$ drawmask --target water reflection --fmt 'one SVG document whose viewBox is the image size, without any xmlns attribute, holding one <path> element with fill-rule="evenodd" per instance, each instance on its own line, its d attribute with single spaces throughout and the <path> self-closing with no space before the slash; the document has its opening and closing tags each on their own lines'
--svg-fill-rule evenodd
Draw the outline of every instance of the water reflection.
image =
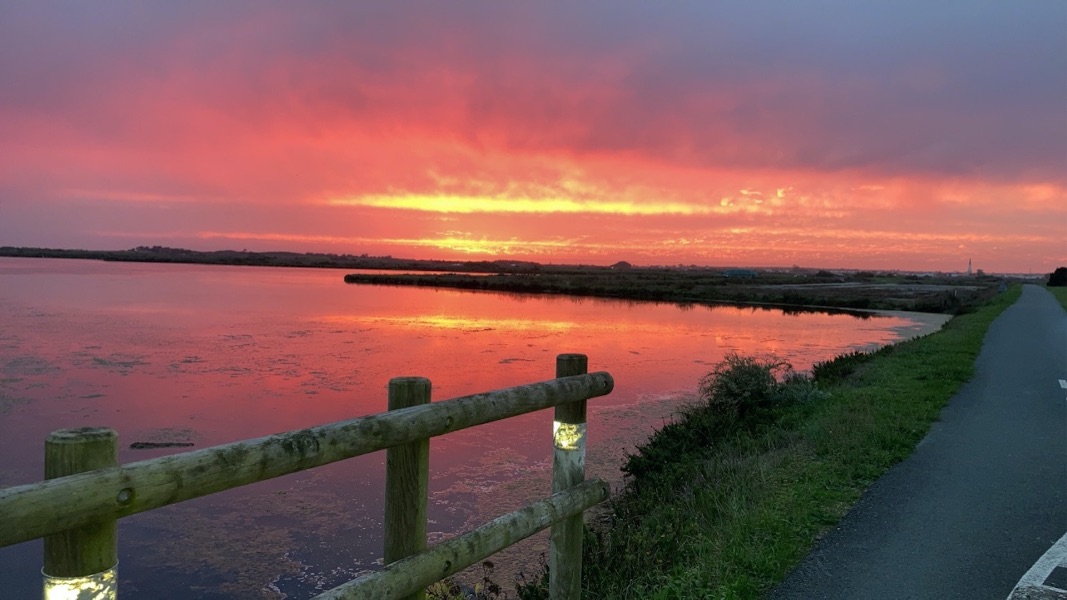
<svg viewBox="0 0 1067 600">
<path fill-rule="evenodd" d="M 190 443 L 203 447 L 383 411 L 390 377 L 414 375 L 431 378 L 435 400 L 552 378 L 556 354 L 576 351 L 590 356 L 590 369 L 611 371 L 616 383 L 614 394 L 590 402 L 588 463 L 592 476 L 616 477 L 622 455 L 648 436 L 696 386 L 697 380 L 728 352 L 782 355 L 800 369 L 841 352 L 885 344 L 917 330 L 922 324 L 904 315 L 861 319 L 822 313 L 791 314 L 754 308 L 694 306 L 342 284 L 344 271 L 18 259 L 0 259 L 0 486 L 32 482 L 43 472 L 42 439 L 53 429 L 91 425 L 111 426 L 120 432 L 122 463 L 182 450 L 130 448 L 131 443 Z M 123 598 L 305 597 L 316 588 L 329 587 L 375 566 L 381 547 L 383 454 L 375 454 L 125 519 L 120 526 Z M 434 439 L 431 443 L 431 536 L 439 539 L 549 493 L 552 415 L 547 411 Z M 39 544 L 0 550 L 0 581 L 8 590 L 38 589 Z"/>
</svg>

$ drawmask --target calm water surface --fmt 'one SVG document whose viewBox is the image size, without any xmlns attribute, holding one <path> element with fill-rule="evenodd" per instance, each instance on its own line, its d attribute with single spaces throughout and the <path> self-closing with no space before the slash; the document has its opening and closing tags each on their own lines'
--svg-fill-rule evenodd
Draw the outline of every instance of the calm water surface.
<svg viewBox="0 0 1067 600">
<path fill-rule="evenodd" d="M 923 323 L 904 314 L 871 318 L 739 308 L 715 308 L 407 288 L 353 286 L 342 283 L 344 271 L 0 258 L 0 487 L 39 481 L 43 470 L 43 439 L 52 429 L 105 425 L 119 431 L 122 463 L 181 451 L 130 449 L 133 442 L 190 442 L 198 448 L 384 411 L 387 383 L 391 377 L 411 375 L 430 377 L 435 401 L 552 378 L 556 354 L 575 351 L 589 355 L 590 370 L 608 370 L 617 381 L 612 395 L 589 402 L 589 475 L 618 480 L 619 461 L 691 395 L 700 377 L 728 352 L 778 354 L 802 369 L 841 352 L 884 345 L 922 330 Z M 378 453 L 123 519 L 119 525 L 122 598 L 304 598 L 379 565 L 385 453 Z M 551 412 L 542 412 L 434 439 L 431 443 L 431 542 L 550 494 Z M 39 587 L 40 541 L 0 550 L 0 597 L 31 597 Z M 518 562 L 536 563 L 536 558 L 519 553 Z"/>
</svg>

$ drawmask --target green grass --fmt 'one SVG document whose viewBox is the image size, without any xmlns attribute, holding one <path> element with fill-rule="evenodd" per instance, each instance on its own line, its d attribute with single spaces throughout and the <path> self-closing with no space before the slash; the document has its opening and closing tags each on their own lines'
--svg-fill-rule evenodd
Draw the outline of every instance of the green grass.
<svg viewBox="0 0 1067 600">
<path fill-rule="evenodd" d="M 667 464 L 637 474 L 626 491 L 610 502 L 611 524 L 590 532 L 586 545 L 584 598 L 701 599 L 760 598 L 807 553 L 818 536 L 841 518 L 868 485 L 911 452 L 953 394 L 970 377 L 986 331 L 993 319 L 1019 296 L 1020 288 L 1015 286 L 985 306 L 951 320 L 940 332 L 883 350 L 865 359 L 850 358 L 849 373 L 823 388 L 830 397 L 814 402 L 791 404 L 774 420 L 708 440 L 704 448 L 677 450 Z M 693 437 L 681 417 L 678 435 Z"/>
<path fill-rule="evenodd" d="M 1067 309 L 1067 287 L 1046 287 L 1047 290 L 1053 294 L 1065 309 Z"/>
</svg>

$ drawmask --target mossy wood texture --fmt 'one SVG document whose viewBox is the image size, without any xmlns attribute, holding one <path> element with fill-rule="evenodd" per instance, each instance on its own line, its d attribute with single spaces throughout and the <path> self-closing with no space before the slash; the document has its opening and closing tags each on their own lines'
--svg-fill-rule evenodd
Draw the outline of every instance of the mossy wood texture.
<svg viewBox="0 0 1067 600">
<path fill-rule="evenodd" d="M 605 371 L 505 389 L 333 423 L 321 426 L 203 449 L 0 490 L 0 547 L 95 523 L 125 516 L 430 437 L 612 392 L 613 378 Z"/>
<path fill-rule="evenodd" d="M 586 400 L 557 405 L 555 409 L 552 492 L 557 493 L 570 489 L 584 481 Z M 581 512 L 552 526 L 549 559 L 549 588 L 551 599 L 576 599 L 580 597 L 583 529 L 583 518 Z M 581 375 L 587 372 L 587 356 L 579 354 L 562 354 L 557 357 L 556 372 L 557 378 Z"/>
<path fill-rule="evenodd" d="M 111 518 L 49 535 L 44 540 L 44 561 L 43 574 L 53 577 L 82 577 L 104 572 L 115 566 L 117 562 L 117 548 L 116 519 Z M 45 440 L 45 478 L 50 480 L 69 475 L 117 466 L 117 434 L 113 429 L 99 428 L 61 429 L 50 434 Z"/>
<path fill-rule="evenodd" d="M 390 448 L 386 452 L 385 516 L 384 523 L 384 563 L 389 564 L 426 549 L 427 539 L 427 516 L 429 465 L 429 438 L 422 439 Z M 427 404 L 431 402 L 431 383 L 428 379 L 419 377 L 402 377 L 389 380 L 388 410 L 392 411 Z M 404 598 L 408 600 L 425 600 L 426 594 L 422 589 Z"/>
<path fill-rule="evenodd" d="M 469 532 L 387 566 L 382 570 L 349 582 L 317 596 L 312 600 L 392 600 L 404 598 L 489 556 L 561 520 L 581 516 L 581 512 L 609 497 L 609 485 L 601 480 L 592 480 L 508 514 L 499 517 Z"/>
</svg>

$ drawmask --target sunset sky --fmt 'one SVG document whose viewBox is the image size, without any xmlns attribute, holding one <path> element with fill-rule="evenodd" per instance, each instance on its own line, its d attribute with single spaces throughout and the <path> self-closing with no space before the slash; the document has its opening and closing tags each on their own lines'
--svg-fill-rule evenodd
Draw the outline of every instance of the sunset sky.
<svg viewBox="0 0 1067 600">
<path fill-rule="evenodd" d="M 721 2 L 27 2 L 6 0 L 0 4 L 0 245 L 114 249 L 154 244 L 197 249 L 285 250 L 458 259 L 510 258 L 548 262 L 785 266 L 962 271 L 969 260 L 987 272 L 1047 272 L 1067 262 L 1067 2 L 1060 0 Z"/>
</svg>

